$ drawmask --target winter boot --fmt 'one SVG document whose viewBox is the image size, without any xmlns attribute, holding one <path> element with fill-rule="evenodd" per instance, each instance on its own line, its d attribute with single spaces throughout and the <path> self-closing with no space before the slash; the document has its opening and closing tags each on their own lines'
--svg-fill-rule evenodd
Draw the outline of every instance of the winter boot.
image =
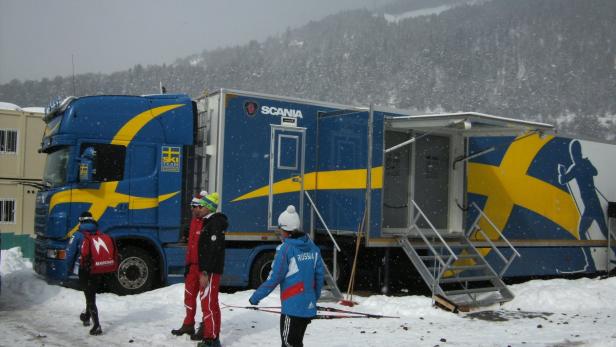
<svg viewBox="0 0 616 347">
<path fill-rule="evenodd" d="M 203 323 L 201 322 L 198 329 L 195 333 L 191 335 L 191 340 L 196 341 L 201 341 L 203 338 Z"/>
<path fill-rule="evenodd" d="M 217 339 L 205 339 L 198 343 L 197 347 L 221 347 L 221 344 L 219 338 L 215 338 Z"/>
<path fill-rule="evenodd" d="M 97 309 L 93 309 L 89 311 L 92 319 L 93 325 L 93 326 L 90 330 L 90 335 L 100 335 L 102 334 L 102 330 L 99 321 Z"/>
<path fill-rule="evenodd" d="M 215 340 L 211 339 L 203 339 L 202 341 L 198 343 L 197 347 L 212 347 L 216 346 L 215 344 Z"/>
<path fill-rule="evenodd" d="M 184 324 L 180 327 L 182 328 L 172 330 L 171 332 L 173 335 L 180 336 L 184 334 L 188 334 L 192 336 L 194 333 L 194 325 Z"/>
<path fill-rule="evenodd" d="M 85 310 L 87 311 L 82 312 L 79 317 L 83 324 L 83 326 L 89 326 L 90 324 L 90 316 L 89 311 Z"/>
<path fill-rule="evenodd" d="M 102 333 L 102 329 L 100 325 L 99 324 L 95 324 L 90 330 L 90 335 L 101 335 Z"/>
</svg>

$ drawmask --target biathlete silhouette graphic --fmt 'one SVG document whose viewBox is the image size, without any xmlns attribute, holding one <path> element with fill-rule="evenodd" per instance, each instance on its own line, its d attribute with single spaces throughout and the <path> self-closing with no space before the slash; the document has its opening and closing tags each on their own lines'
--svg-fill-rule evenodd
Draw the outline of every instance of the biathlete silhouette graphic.
<svg viewBox="0 0 616 347">
<path fill-rule="evenodd" d="M 581 143 L 577 140 L 572 140 L 569 145 L 569 151 L 571 163 L 568 168 L 562 164 L 558 164 L 558 183 L 566 186 L 574 200 L 580 216 L 578 224 L 578 232 L 580 240 L 588 240 L 607 239 L 608 235 L 608 228 L 603 208 L 599 199 L 600 191 L 596 188 L 594 177 L 598 175 L 598 171 L 587 157 L 583 157 Z M 597 265 L 596 252 L 592 251 L 593 258 Z M 595 221 L 599 230 L 591 227 Z M 588 257 L 583 249 L 588 262 Z"/>
</svg>

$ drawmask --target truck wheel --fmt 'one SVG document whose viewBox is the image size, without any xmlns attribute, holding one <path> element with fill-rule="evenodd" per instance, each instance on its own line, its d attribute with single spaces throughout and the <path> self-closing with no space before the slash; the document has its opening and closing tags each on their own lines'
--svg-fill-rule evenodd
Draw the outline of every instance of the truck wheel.
<svg viewBox="0 0 616 347">
<path fill-rule="evenodd" d="M 259 254 L 253 263 L 251 268 L 250 277 L 250 287 L 254 289 L 258 288 L 265 281 L 269 275 L 273 262 L 275 254 L 274 252 L 267 252 Z"/>
<path fill-rule="evenodd" d="M 111 282 L 111 287 L 113 292 L 119 295 L 128 295 L 141 293 L 151 289 L 156 275 L 155 265 L 154 261 L 148 252 L 141 248 L 128 246 L 119 250 L 120 263 L 117 271 Z"/>
</svg>

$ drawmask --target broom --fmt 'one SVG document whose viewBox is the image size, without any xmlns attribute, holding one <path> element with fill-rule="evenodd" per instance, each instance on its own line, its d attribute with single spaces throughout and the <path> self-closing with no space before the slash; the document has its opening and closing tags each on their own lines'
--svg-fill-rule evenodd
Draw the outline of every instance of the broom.
<svg viewBox="0 0 616 347">
<path fill-rule="evenodd" d="M 353 296 L 355 277 L 356 267 L 359 249 L 361 243 L 361 239 L 363 232 L 366 214 L 366 210 L 364 208 L 364 212 L 358 230 L 356 241 L 356 246 L 353 264 L 352 266 L 352 270 L 347 290 L 346 299 L 340 300 L 339 304 L 346 306 L 352 307 L 357 303 L 352 300 Z"/>
</svg>

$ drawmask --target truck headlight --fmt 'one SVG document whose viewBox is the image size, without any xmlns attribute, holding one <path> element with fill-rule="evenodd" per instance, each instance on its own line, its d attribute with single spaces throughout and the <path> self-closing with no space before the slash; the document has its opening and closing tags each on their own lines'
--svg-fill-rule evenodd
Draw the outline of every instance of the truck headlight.
<svg viewBox="0 0 616 347">
<path fill-rule="evenodd" d="M 55 259 L 59 259 L 61 260 L 66 258 L 66 251 L 62 249 L 48 249 L 47 252 L 47 258 Z"/>
</svg>

